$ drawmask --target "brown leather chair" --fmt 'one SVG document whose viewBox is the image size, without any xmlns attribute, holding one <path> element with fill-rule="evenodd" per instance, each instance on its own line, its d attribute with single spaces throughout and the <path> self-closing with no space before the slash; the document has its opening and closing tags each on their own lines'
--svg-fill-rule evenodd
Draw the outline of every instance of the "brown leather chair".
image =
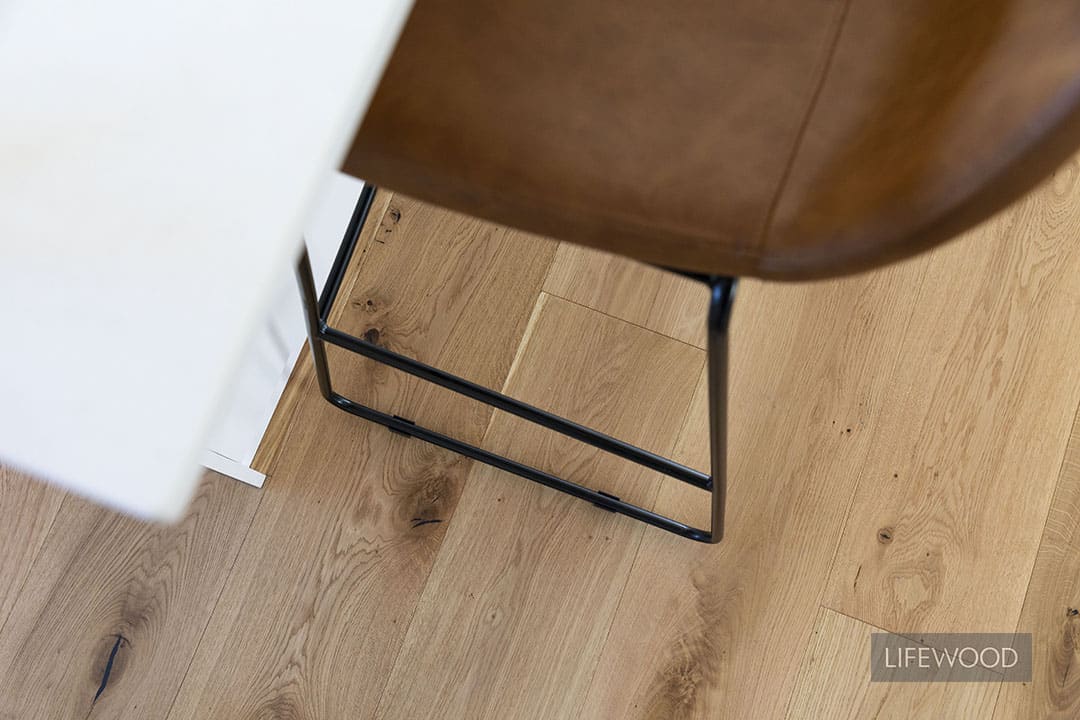
<svg viewBox="0 0 1080 720">
<path fill-rule="evenodd" d="M 565 425 L 555 429 L 713 491 L 713 531 L 696 530 L 543 473 L 456 443 L 426 439 L 694 539 L 717 542 L 721 535 L 724 486 L 724 433 L 727 318 L 737 275 L 791 280 L 847 274 L 907 256 L 954 236 L 1019 197 L 1080 146 L 1080 4 L 1074 0 L 726 0 L 662 3 L 633 0 L 458 0 L 418 0 L 343 169 L 352 174 L 430 202 L 516 227 L 615 252 L 700 277 L 713 287 L 709 337 L 713 466 L 710 478 Z M 425 366 L 404 367 L 393 354 L 349 341 L 355 350 L 476 397 L 474 390 Z M 546 425 L 562 421 L 493 393 L 479 398 Z"/>
</svg>

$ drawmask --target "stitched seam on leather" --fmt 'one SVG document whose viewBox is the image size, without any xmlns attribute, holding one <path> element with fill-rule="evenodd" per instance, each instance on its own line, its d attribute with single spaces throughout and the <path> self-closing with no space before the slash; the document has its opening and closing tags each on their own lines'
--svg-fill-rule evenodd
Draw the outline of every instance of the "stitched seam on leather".
<svg viewBox="0 0 1080 720">
<path fill-rule="evenodd" d="M 753 249 L 749 254 L 763 256 L 762 246 L 770 231 L 775 215 L 793 169 L 811 120 L 829 75 L 852 2 L 852 0 L 843 0 L 833 35 L 828 45 L 822 69 L 795 136 L 792 147 L 769 205 L 762 227 L 755 240 Z"/>
</svg>

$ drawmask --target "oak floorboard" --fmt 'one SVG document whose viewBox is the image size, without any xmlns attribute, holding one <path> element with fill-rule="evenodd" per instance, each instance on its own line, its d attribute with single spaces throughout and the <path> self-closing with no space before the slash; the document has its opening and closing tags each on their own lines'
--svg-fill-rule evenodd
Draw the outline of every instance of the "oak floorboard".
<svg viewBox="0 0 1080 720">
<path fill-rule="evenodd" d="M 1045 718 L 1057 720 L 1072 720 L 1080 716 L 1080 574 L 1080 411 L 1074 421 L 1070 440 L 1060 472 L 1017 628 L 1017 633 L 1032 633 L 1034 657 L 1032 682 L 1024 684 L 1010 683 L 1004 686 L 998 700 L 994 715 L 995 720 L 1024 720 L 1028 718 Z"/>
<path fill-rule="evenodd" d="M 479 465 L 473 468 L 457 511 L 467 521 L 451 526 L 404 643 L 376 718 L 568 718 L 579 709 L 644 526 L 637 522 L 494 469 Z M 670 454 L 703 363 L 703 351 L 566 301 L 545 294 L 504 392 L 659 453 Z M 652 504 L 660 481 L 657 474 L 507 415 L 495 413 L 484 445 L 589 487 L 595 487 L 646 507 Z"/>
<path fill-rule="evenodd" d="M 894 344 L 907 325 L 912 308 L 894 300 L 918 286 L 925 271 L 925 258 L 879 272 L 825 283 L 790 285 L 742 282 L 731 326 L 728 507 L 725 539 L 719 545 L 703 546 L 651 529 L 646 532 L 579 718 L 782 718 L 810 635 L 827 574 L 859 471 L 873 447 L 861 426 L 872 425 L 883 410 L 882 398 L 898 358 Z M 707 469 L 709 456 L 705 380 L 702 376 L 674 457 L 693 466 Z M 657 510 L 695 522 L 704 522 L 708 504 L 697 490 L 667 480 L 658 497 Z"/>
<path fill-rule="evenodd" d="M 171 705 L 260 499 L 258 490 L 207 471 L 184 518 L 176 525 L 156 525 L 135 520 L 67 494 L 0 636 L 0 719 L 51 720 L 146 717 L 163 718 Z"/>
<path fill-rule="evenodd" d="M 271 717 L 370 718 L 455 507 L 470 463 L 463 458 L 419 441 L 400 437 L 330 406 L 312 389 L 301 400 L 249 535 L 169 717 L 245 719 Z M 358 249 L 351 292 L 341 296 L 341 329 L 493 387 L 501 387 L 553 256 L 556 244 L 394 196 L 369 243 Z M 363 359 L 331 351 L 330 360 L 336 391 L 472 442 L 480 441 L 492 410 Z"/>
<path fill-rule="evenodd" d="M 930 682 L 868 681 L 871 658 L 871 634 L 882 630 L 822 607 L 819 612 L 807 655 L 787 715 L 788 720 L 862 720 L 866 718 L 877 720 L 908 720 L 915 718 L 977 719 L 990 717 L 1002 683 L 992 681 L 968 682 L 950 681 L 948 665 L 939 670 Z"/>
<path fill-rule="evenodd" d="M 899 633 L 970 632 L 1010 632 L 1016 626 L 1080 395 L 1080 284 L 1080 162 L 1072 160 L 1038 190 L 1008 212 L 991 221 L 966 242 L 946 246 L 931 255 L 926 280 L 908 299 L 915 311 L 909 329 L 893 346 L 904 356 L 912 348 L 919 360 L 902 362 L 885 393 L 886 412 L 868 429 L 875 448 L 862 469 L 823 605 L 876 626 Z"/>
</svg>

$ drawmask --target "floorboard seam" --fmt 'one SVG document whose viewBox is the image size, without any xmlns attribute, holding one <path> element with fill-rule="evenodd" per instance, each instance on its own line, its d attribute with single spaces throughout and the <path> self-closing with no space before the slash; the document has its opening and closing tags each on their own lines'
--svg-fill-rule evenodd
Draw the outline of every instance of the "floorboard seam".
<svg viewBox="0 0 1080 720">
<path fill-rule="evenodd" d="M 685 341 L 658 330 L 653 329 L 627 319 L 612 314 L 591 306 L 549 291 L 545 289 L 543 292 L 547 295 L 596 313 L 611 319 L 634 327 L 644 331 L 692 348 L 705 353 L 705 348 Z M 702 313 L 702 325 L 706 323 L 706 313 Z M 702 306 L 707 308 L 707 302 Z"/>
</svg>

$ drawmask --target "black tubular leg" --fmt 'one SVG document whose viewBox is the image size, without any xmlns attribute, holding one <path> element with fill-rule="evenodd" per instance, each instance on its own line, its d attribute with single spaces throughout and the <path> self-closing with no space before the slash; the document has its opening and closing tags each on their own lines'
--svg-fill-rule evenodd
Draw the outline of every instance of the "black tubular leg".
<svg viewBox="0 0 1080 720">
<path fill-rule="evenodd" d="M 727 483 L 727 402 L 728 380 L 728 333 L 731 312 L 734 300 L 737 281 L 731 278 L 713 278 L 709 279 L 710 291 L 710 303 L 708 316 L 707 351 L 707 370 L 711 476 L 714 481 L 711 490 L 711 530 L 707 542 L 716 543 L 722 539 L 724 530 Z"/>
<path fill-rule="evenodd" d="M 711 445 L 711 474 L 706 474 L 515 399 L 330 327 L 327 321 L 373 200 L 375 188 L 365 185 L 321 296 L 317 297 L 306 247 L 302 252 L 296 267 L 311 350 L 321 394 L 332 404 L 345 411 L 384 426 L 393 431 L 425 441 L 590 502 L 602 508 L 625 515 L 693 540 L 716 544 L 723 536 L 726 489 L 726 427 L 728 327 L 737 281 L 729 277 L 688 275 L 710 286 L 707 350 L 708 358 L 709 426 Z M 369 408 L 334 392 L 325 347 L 327 342 L 426 380 L 707 491 L 711 498 L 711 527 L 707 530 L 696 528 L 632 504 L 604 492 L 588 488 L 415 424 L 410 420 Z"/>
</svg>

